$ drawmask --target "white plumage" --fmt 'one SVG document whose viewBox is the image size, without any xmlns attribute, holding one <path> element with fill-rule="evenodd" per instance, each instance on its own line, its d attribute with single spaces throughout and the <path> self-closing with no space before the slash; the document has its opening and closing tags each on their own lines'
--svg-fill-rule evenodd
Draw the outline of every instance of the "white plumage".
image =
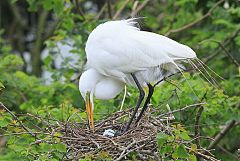
<svg viewBox="0 0 240 161">
<path fill-rule="evenodd" d="M 86 94 L 89 93 L 92 104 L 93 104 L 93 95 L 100 99 L 110 99 L 116 96 L 123 88 L 125 84 L 136 85 L 131 74 L 134 74 L 138 80 L 141 86 L 146 86 L 147 83 L 154 82 L 167 75 L 181 69 L 180 61 L 197 58 L 195 52 L 190 48 L 164 36 L 149 32 L 142 31 L 136 26 L 137 22 L 133 19 L 127 19 L 129 20 L 114 21 L 110 21 L 102 24 L 95 28 L 89 36 L 86 44 L 87 64 L 88 70 L 82 74 L 79 83 L 79 90 L 86 101 Z"/>
</svg>

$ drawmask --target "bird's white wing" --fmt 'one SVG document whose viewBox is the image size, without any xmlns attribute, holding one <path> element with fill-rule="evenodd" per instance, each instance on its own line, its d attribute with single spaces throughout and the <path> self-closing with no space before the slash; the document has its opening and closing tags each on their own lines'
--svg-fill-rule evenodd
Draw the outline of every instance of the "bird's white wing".
<svg viewBox="0 0 240 161">
<path fill-rule="evenodd" d="M 121 72 L 125 73 L 129 73 L 144 70 L 148 68 L 155 67 L 163 64 L 172 62 L 176 60 L 191 58 L 195 58 L 196 56 L 195 52 L 190 48 L 164 36 L 149 32 L 141 31 L 136 27 L 134 27 L 135 22 L 131 20 L 125 20 L 121 21 L 111 21 L 100 25 L 91 33 L 89 37 L 86 45 L 86 49 L 88 64 L 98 70 L 102 73 L 108 75 L 115 75 L 121 77 Z"/>
</svg>

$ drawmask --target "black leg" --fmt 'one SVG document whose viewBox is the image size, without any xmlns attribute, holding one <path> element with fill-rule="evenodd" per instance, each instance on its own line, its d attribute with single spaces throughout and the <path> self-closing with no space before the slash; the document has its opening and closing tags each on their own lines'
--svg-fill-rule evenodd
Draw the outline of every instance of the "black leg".
<svg viewBox="0 0 240 161">
<path fill-rule="evenodd" d="M 135 123 L 136 125 L 138 123 L 141 118 L 143 114 L 146 110 L 148 106 L 148 105 L 150 102 L 150 100 L 152 96 L 154 91 L 154 87 L 149 83 L 147 84 L 149 89 L 149 90 L 147 98 L 141 111 L 138 117 L 137 118 L 137 119 Z"/>
<path fill-rule="evenodd" d="M 137 104 L 134 111 L 133 111 L 132 115 L 124 129 L 123 132 L 124 134 L 127 130 L 128 131 L 129 128 L 138 110 L 138 109 L 140 106 L 144 98 L 145 94 L 135 75 L 133 74 L 130 75 L 133 77 L 133 78 L 139 90 L 140 95 L 139 96 Z"/>
</svg>

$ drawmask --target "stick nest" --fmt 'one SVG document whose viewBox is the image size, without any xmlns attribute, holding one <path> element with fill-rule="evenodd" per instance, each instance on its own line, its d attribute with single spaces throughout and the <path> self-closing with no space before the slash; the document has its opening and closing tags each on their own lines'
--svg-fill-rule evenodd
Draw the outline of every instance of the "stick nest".
<svg viewBox="0 0 240 161">
<path fill-rule="evenodd" d="M 130 152 L 135 152 L 140 159 L 148 159 L 161 160 L 159 156 L 157 148 L 156 137 L 157 133 L 161 132 L 166 134 L 171 133 L 172 128 L 167 124 L 167 120 L 163 122 L 160 118 L 154 118 L 149 111 L 143 116 L 141 120 L 137 125 L 133 126 L 125 133 L 120 135 L 116 134 L 112 137 L 102 136 L 105 130 L 111 129 L 118 133 L 123 129 L 131 113 L 131 110 L 126 110 L 128 111 L 117 112 L 109 117 L 99 122 L 95 126 L 95 132 L 89 129 L 86 123 L 79 124 L 75 123 L 65 123 L 60 130 L 63 134 L 62 141 L 68 145 L 69 150 L 67 158 L 83 158 L 87 156 L 99 156 L 99 154 L 109 156 L 115 160 L 123 160 Z"/>
</svg>

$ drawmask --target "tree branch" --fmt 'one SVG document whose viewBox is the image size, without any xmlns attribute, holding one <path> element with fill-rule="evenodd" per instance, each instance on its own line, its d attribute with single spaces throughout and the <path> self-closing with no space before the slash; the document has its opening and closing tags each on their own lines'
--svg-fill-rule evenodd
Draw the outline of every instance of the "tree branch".
<svg viewBox="0 0 240 161">
<path fill-rule="evenodd" d="M 85 17 L 83 12 L 78 1 L 79 0 L 75 0 L 77 11 L 79 14 L 83 19 L 84 21 L 85 19 Z"/>
<path fill-rule="evenodd" d="M 135 17 L 148 3 L 149 2 L 151 1 L 149 0 L 145 0 L 137 9 L 136 7 L 136 11 L 135 9 L 131 14 L 131 17 Z"/>
<path fill-rule="evenodd" d="M 234 64 L 238 67 L 240 66 L 240 64 L 229 52 L 224 46 L 221 42 L 220 42 L 216 40 L 210 39 L 207 41 L 211 41 L 217 43 L 222 50 L 221 51 L 223 50 L 225 53 L 229 58 L 232 62 Z"/>
<path fill-rule="evenodd" d="M 233 39 L 237 37 L 240 32 L 240 28 L 239 28 L 229 37 L 228 37 L 221 43 L 224 47 L 228 45 Z M 215 52 L 206 58 L 205 58 L 204 62 L 206 63 L 210 61 L 216 56 L 219 55 L 217 54 L 223 50 L 219 48 L 217 48 L 219 49 L 215 51 L 217 52 Z"/>
<path fill-rule="evenodd" d="M 214 11 L 216 7 L 225 1 L 226 0 L 221 0 L 217 2 L 206 14 L 194 21 L 186 25 L 176 29 L 169 30 L 165 35 L 165 36 L 169 36 L 170 34 L 180 32 L 185 30 L 197 24 L 208 17 L 211 16 L 212 12 Z"/>
<path fill-rule="evenodd" d="M 112 9 L 111 0 L 107 0 L 108 14 L 109 18 L 112 19 Z"/>
<path fill-rule="evenodd" d="M 183 111 L 188 108 L 194 107 L 206 104 L 205 102 L 201 102 L 203 103 L 198 103 L 186 106 L 182 108 L 175 110 L 174 110 L 170 112 L 159 115 L 158 118 L 159 118 L 166 115 L 170 115 L 170 114 L 178 112 Z"/>
<path fill-rule="evenodd" d="M 37 136 L 33 133 L 26 127 L 25 126 L 18 118 L 15 114 L 13 114 L 1 101 L 0 103 L 0 107 L 4 108 L 11 116 L 15 119 L 26 132 L 34 137 Z"/>
<path fill-rule="evenodd" d="M 130 0 L 125 0 L 125 1 L 119 9 L 115 14 L 113 17 L 114 20 L 117 19 L 126 6 Z"/>
<path fill-rule="evenodd" d="M 31 51 L 32 69 L 32 73 L 37 76 L 40 76 L 42 71 L 41 68 L 41 49 L 43 45 L 44 37 L 44 31 L 47 17 L 49 12 L 44 10 L 42 11 L 41 12 L 38 21 L 37 27 L 36 40 L 34 44 L 34 46 Z"/>
<path fill-rule="evenodd" d="M 229 132 L 232 127 L 234 127 L 236 121 L 235 120 L 231 120 L 229 124 L 227 125 L 226 126 L 223 130 L 222 128 L 222 132 L 221 130 L 220 133 L 216 135 L 216 136 L 213 141 L 212 141 L 208 147 L 208 149 L 211 149 L 215 147 L 226 134 L 228 132 Z"/>
</svg>

